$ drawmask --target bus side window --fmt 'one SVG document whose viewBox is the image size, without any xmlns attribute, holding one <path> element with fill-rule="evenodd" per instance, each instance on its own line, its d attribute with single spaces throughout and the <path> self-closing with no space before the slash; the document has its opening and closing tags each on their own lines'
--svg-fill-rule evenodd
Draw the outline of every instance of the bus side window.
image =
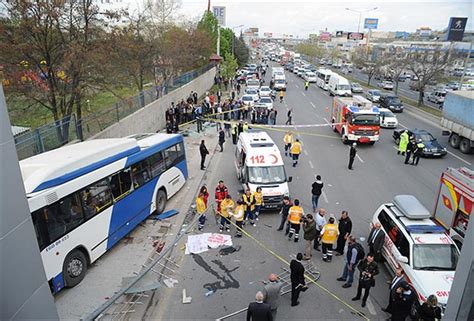
<svg viewBox="0 0 474 321">
<path fill-rule="evenodd" d="M 35 232 L 40 250 L 41 252 L 49 243 L 49 236 L 47 226 L 47 215 L 48 211 L 46 208 L 42 208 L 32 213 L 32 219 L 35 230 Z"/>
<path fill-rule="evenodd" d="M 132 185 L 131 183 L 131 179 L 130 168 L 127 168 L 122 171 L 115 174 L 109 178 L 110 187 L 111 187 L 112 194 L 115 200 L 117 200 L 123 197 L 128 194 L 131 190 Z"/>
<path fill-rule="evenodd" d="M 148 158 L 150 166 L 151 172 L 152 177 L 156 177 L 163 173 L 166 169 L 166 165 L 163 156 L 162 152 L 161 151 L 157 153 Z"/>
<path fill-rule="evenodd" d="M 81 197 L 83 201 L 83 209 L 87 220 L 88 219 L 94 216 L 110 206 L 112 203 L 112 195 L 111 190 L 108 183 L 108 179 L 104 179 L 99 181 L 88 186 L 88 187 L 81 191 Z"/>
<path fill-rule="evenodd" d="M 172 167 L 177 164 L 179 158 L 178 156 L 177 145 L 174 145 L 164 150 L 165 159 L 166 161 L 166 165 L 168 169 Z"/>
<path fill-rule="evenodd" d="M 80 200 L 77 194 L 73 194 L 68 196 L 67 196 L 55 203 L 48 206 L 48 207 L 44 209 L 48 211 L 45 214 L 46 222 L 49 238 L 49 242 L 53 242 L 78 226 L 84 221 L 84 217 L 82 209 L 80 205 Z"/>
<path fill-rule="evenodd" d="M 143 185 L 148 182 L 151 178 L 151 176 L 149 172 L 148 161 L 149 160 L 144 160 L 136 164 L 132 165 L 132 172 L 133 182 L 134 188 L 137 188 Z"/>
</svg>

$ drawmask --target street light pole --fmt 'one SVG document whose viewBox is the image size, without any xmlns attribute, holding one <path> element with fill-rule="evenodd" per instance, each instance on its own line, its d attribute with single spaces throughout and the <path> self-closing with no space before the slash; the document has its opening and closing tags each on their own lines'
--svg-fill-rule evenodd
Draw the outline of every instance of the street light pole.
<svg viewBox="0 0 474 321">
<path fill-rule="evenodd" d="M 231 27 L 232 33 L 232 55 L 234 58 L 234 49 L 235 35 L 233 31 L 233 30 L 237 28 L 241 28 L 245 26 L 243 25 L 237 25 L 239 26 Z"/>
<path fill-rule="evenodd" d="M 360 31 L 360 27 L 362 15 L 362 13 L 365 13 L 379 9 L 377 8 L 379 7 L 375 7 L 367 10 L 357 10 L 348 8 L 344 8 L 346 9 L 344 10 L 351 11 L 355 12 L 359 14 L 359 18 L 357 30 L 358 34 Z"/>
</svg>

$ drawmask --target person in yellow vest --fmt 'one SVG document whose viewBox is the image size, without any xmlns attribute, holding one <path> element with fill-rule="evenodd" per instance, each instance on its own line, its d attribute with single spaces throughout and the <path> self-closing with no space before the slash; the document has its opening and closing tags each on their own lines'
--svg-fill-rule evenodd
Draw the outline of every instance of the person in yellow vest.
<svg viewBox="0 0 474 321">
<path fill-rule="evenodd" d="M 283 102 L 284 96 L 285 94 L 283 90 L 280 90 L 279 94 L 280 102 L 281 104 Z"/>
<path fill-rule="evenodd" d="M 257 221 L 259 220 L 258 216 L 259 218 L 260 211 L 263 204 L 263 196 L 262 189 L 261 187 L 257 187 L 256 192 L 253 193 L 253 196 L 255 201 L 255 205 L 254 212 L 255 220 Z"/>
<path fill-rule="evenodd" d="M 288 156 L 288 152 L 290 152 L 290 157 L 291 155 L 291 151 L 290 151 L 292 143 L 293 143 L 293 136 L 292 132 L 288 131 L 285 135 L 284 137 L 285 151 L 285 156 Z"/>
<path fill-rule="evenodd" d="M 237 205 L 232 215 L 235 218 L 237 227 L 236 236 L 237 237 L 242 237 L 242 233 L 241 229 L 243 228 L 244 214 L 245 210 L 244 207 L 244 203 L 242 200 L 238 200 L 237 203 Z"/>
<path fill-rule="evenodd" d="M 234 210 L 235 204 L 230 195 L 228 194 L 227 194 L 225 199 L 221 201 L 220 206 L 220 214 L 221 218 L 219 228 L 221 233 L 224 229 L 228 232 L 230 232 L 229 222 L 228 221 Z"/>
<path fill-rule="evenodd" d="M 231 129 L 232 137 L 232 141 L 235 146 L 237 144 L 238 128 L 236 123 L 234 122 L 232 122 Z"/>
<path fill-rule="evenodd" d="M 256 226 L 255 222 L 254 221 L 254 216 L 255 202 L 254 195 L 252 195 L 250 190 L 248 188 L 245 193 L 242 197 L 245 207 L 245 221 L 249 220 L 251 225 Z"/>
<path fill-rule="evenodd" d="M 301 152 L 302 148 L 301 149 L 301 144 L 299 141 L 299 139 L 295 139 L 297 140 L 291 145 L 291 152 L 293 159 L 293 167 L 297 167 L 296 166 L 298 162 L 299 156 Z"/>
<path fill-rule="evenodd" d="M 247 122 L 246 121 L 243 125 L 243 130 L 244 134 L 246 132 L 248 132 L 249 128 L 249 126 Z"/>
<path fill-rule="evenodd" d="M 328 224 L 325 225 L 321 231 L 322 254 L 323 261 L 327 262 L 331 262 L 333 254 L 332 255 L 333 246 L 337 239 L 339 233 L 337 224 L 334 224 L 335 220 L 333 216 L 329 220 Z"/>
<path fill-rule="evenodd" d="M 294 242 L 298 242 L 299 238 L 299 234 L 301 223 L 302 218 L 304 214 L 303 208 L 299 206 L 300 203 L 298 199 L 294 199 L 294 205 L 289 209 L 288 220 L 290 224 L 288 239 L 291 241 L 291 240 L 294 234 Z"/>
<path fill-rule="evenodd" d="M 207 208 L 206 203 L 204 199 L 204 194 L 200 192 L 197 198 L 196 199 L 196 209 L 198 216 L 199 214 L 198 221 L 198 230 L 201 231 L 204 227 L 204 226 L 206 219 L 206 212 Z"/>
</svg>

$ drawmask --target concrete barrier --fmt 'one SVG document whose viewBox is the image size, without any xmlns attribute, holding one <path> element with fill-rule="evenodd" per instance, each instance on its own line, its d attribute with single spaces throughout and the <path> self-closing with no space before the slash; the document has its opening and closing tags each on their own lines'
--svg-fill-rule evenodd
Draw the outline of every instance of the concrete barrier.
<svg viewBox="0 0 474 321">
<path fill-rule="evenodd" d="M 211 88 L 214 82 L 214 78 L 216 71 L 215 67 L 181 87 L 162 97 L 147 105 L 143 108 L 130 115 L 93 136 L 89 139 L 106 138 L 113 138 L 122 137 L 138 133 L 153 133 L 164 128 L 166 124 L 165 115 L 165 110 L 170 106 L 172 102 L 176 103 L 188 97 L 191 91 L 197 92 L 199 96 Z"/>
</svg>

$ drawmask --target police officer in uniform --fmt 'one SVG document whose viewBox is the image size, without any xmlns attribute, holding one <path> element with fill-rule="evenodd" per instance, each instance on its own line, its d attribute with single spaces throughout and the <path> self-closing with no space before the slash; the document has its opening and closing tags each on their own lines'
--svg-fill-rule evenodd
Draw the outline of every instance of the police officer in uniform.
<svg viewBox="0 0 474 321">
<path fill-rule="evenodd" d="M 417 166 L 419 162 L 419 160 L 422 154 L 425 145 L 423 144 L 421 139 L 419 139 L 415 147 L 414 153 L 413 156 L 412 165 Z"/>
</svg>

